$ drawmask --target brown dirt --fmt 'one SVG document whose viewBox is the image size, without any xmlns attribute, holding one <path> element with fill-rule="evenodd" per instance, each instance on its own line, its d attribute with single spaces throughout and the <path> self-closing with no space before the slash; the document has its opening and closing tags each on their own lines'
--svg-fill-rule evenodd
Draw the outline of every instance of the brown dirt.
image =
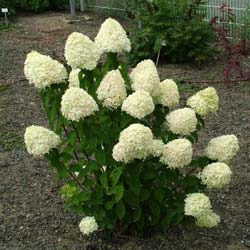
<svg viewBox="0 0 250 250">
<path fill-rule="evenodd" d="M 220 97 L 220 109 L 217 116 L 208 119 L 206 129 L 202 132 L 199 145 L 203 148 L 211 137 L 229 133 L 235 133 L 240 140 L 241 150 L 231 165 L 234 173 L 231 185 L 223 190 L 211 194 L 215 211 L 222 216 L 222 223 L 218 228 L 208 230 L 196 228 L 192 226 L 185 228 L 181 226 L 170 230 L 165 234 L 158 234 L 146 239 L 129 237 L 106 240 L 97 236 L 85 237 L 80 234 L 78 227 L 79 217 L 65 210 L 63 202 L 59 197 L 58 192 L 60 184 L 55 182 L 54 175 L 47 167 L 46 161 L 34 159 L 26 153 L 22 141 L 23 134 L 26 126 L 33 124 L 46 125 L 46 121 L 42 110 L 36 90 L 24 80 L 23 71 L 23 64 L 26 53 L 33 49 L 50 55 L 55 58 L 63 60 L 63 50 L 66 38 L 73 31 L 80 31 L 93 38 L 104 18 L 90 15 L 90 21 L 85 21 L 84 16 L 80 17 L 80 22 L 72 24 L 65 22 L 65 17 L 70 18 L 66 13 L 50 13 L 26 16 L 19 16 L 14 19 L 15 30 L 7 32 L 0 32 L 0 108 L 1 114 L 0 129 L 0 249 L 16 250 L 30 249 L 34 250 L 93 249 L 150 250 L 154 249 L 169 250 L 199 250 L 239 250 L 248 249 L 246 245 L 250 243 L 250 223 L 249 219 L 250 203 L 250 174 L 249 170 L 250 130 L 250 87 L 249 82 L 235 84 L 230 86 L 219 84 L 215 85 Z M 221 77 L 221 65 L 213 62 L 199 68 L 191 65 L 167 65 L 159 66 L 161 78 L 190 79 L 217 79 Z M 197 85 L 184 86 L 188 92 L 185 97 L 203 86 Z"/>
</svg>

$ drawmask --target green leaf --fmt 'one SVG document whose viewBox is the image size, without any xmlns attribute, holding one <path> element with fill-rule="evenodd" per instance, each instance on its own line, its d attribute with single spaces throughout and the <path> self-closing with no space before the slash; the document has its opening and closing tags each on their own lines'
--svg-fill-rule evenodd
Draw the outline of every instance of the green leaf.
<svg viewBox="0 0 250 250">
<path fill-rule="evenodd" d="M 111 172 L 110 176 L 112 181 L 112 185 L 115 186 L 119 180 L 120 177 L 122 173 L 123 169 L 122 167 L 118 167 L 116 168 Z"/>
<path fill-rule="evenodd" d="M 164 199 L 165 195 L 165 193 L 164 189 L 157 189 L 155 190 L 154 191 L 154 196 L 157 201 L 161 204 Z"/>
<path fill-rule="evenodd" d="M 114 202 L 112 201 L 107 201 L 105 204 L 105 209 L 107 210 L 111 210 L 113 208 Z"/>
<path fill-rule="evenodd" d="M 107 189 L 108 187 L 108 182 L 107 173 L 105 172 L 103 172 L 100 177 L 99 179 L 100 179 L 101 184 L 103 188 Z"/>
<path fill-rule="evenodd" d="M 115 202 L 117 202 L 121 200 L 124 194 L 124 187 L 121 183 L 120 185 L 113 186 L 108 193 L 108 195 L 112 195 L 113 193 L 115 200 Z"/>
<path fill-rule="evenodd" d="M 122 201 L 118 201 L 120 202 L 116 205 L 116 214 L 120 220 L 125 216 L 126 210 L 124 203 Z"/>
<path fill-rule="evenodd" d="M 156 201 L 157 200 L 151 199 L 148 204 L 152 215 L 152 220 L 150 222 L 151 225 L 153 225 L 157 224 L 160 218 L 160 207 Z"/>
<path fill-rule="evenodd" d="M 67 136 L 66 143 L 70 144 L 70 145 L 74 146 L 76 141 L 77 136 L 75 132 L 76 131 L 72 131 L 70 132 L 69 132 Z"/>
<path fill-rule="evenodd" d="M 97 150 L 95 153 L 95 158 L 97 162 L 101 165 L 105 165 L 106 164 L 105 157 L 106 159 L 105 155 L 105 152 L 101 150 Z"/>
<path fill-rule="evenodd" d="M 173 210 L 170 210 L 167 214 L 161 221 L 161 225 L 164 231 L 165 230 L 168 228 L 176 214 L 177 214 L 177 211 Z"/>
<path fill-rule="evenodd" d="M 138 195 L 134 194 L 135 193 L 130 190 L 129 190 L 125 192 L 124 199 L 126 203 L 133 207 L 137 207 L 139 204 L 139 200 L 140 202 Z"/>
<path fill-rule="evenodd" d="M 78 197 L 80 201 L 85 202 L 90 200 L 91 198 L 91 192 L 89 191 L 83 191 L 85 192 L 81 192 Z"/>
</svg>

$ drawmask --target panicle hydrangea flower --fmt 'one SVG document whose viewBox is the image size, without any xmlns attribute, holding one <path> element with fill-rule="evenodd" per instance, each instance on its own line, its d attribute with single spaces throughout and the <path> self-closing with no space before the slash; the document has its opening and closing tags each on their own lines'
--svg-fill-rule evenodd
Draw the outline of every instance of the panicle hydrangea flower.
<svg viewBox="0 0 250 250">
<path fill-rule="evenodd" d="M 184 201 L 185 201 L 185 206 L 184 211 L 185 209 L 185 215 L 192 216 L 196 218 L 198 218 L 206 214 L 211 211 L 212 206 L 211 205 L 209 197 L 202 193 L 190 193 L 192 194 L 188 194 Z"/>
<path fill-rule="evenodd" d="M 91 115 L 96 111 L 98 111 L 98 107 L 94 99 L 87 92 L 82 89 L 76 87 L 72 87 L 72 88 L 67 89 L 63 96 L 62 95 L 61 107 L 61 111 L 64 117 L 72 121 L 78 121 L 82 118 L 83 119 Z"/>
<path fill-rule="evenodd" d="M 151 154 L 155 157 L 160 157 L 163 153 L 164 148 L 164 144 L 162 140 L 156 139 L 153 140 L 152 149 L 150 150 L 152 150 Z"/>
<path fill-rule="evenodd" d="M 57 134 L 50 130 L 46 128 L 39 126 L 32 125 L 32 126 L 26 128 L 25 134 L 24 135 L 24 139 L 27 150 L 29 154 L 36 156 L 42 156 L 48 153 L 52 149 L 57 147 L 61 142 L 60 138 Z"/>
<path fill-rule="evenodd" d="M 100 58 L 100 52 L 98 48 L 94 42 L 92 41 L 86 36 L 82 34 L 77 32 L 73 32 L 68 38 L 66 42 L 65 49 L 65 57 L 68 65 L 69 65 L 73 68 L 78 68 L 82 69 L 93 70 L 96 66 Z"/>
<path fill-rule="evenodd" d="M 94 217 L 86 216 L 88 217 L 84 217 L 81 221 L 79 225 L 80 230 L 84 235 L 88 235 L 92 233 L 97 230 L 98 230 L 98 225 Z"/>
<path fill-rule="evenodd" d="M 131 125 L 127 128 L 123 130 L 120 134 L 119 138 L 119 142 L 114 146 L 113 151 L 113 158 L 117 161 L 119 161 L 127 163 L 133 160 L 134 159 L 144 159 L 150 154 L 152 150 L 151 149 L 153 142 L 153 135 L 151 129 L 143 125 L 139 124 L 136 123 Z"/>
<path fill-rule="evenodd" d="M 163 164 L 167 164 L 170 168 L 184 168 L 182 167 L 189 165 L 192 160 L 192 145 L 190 141 L 186 139 L 176 139 L 172 141 L 171 141 L 164 146 L 163 152 L 161 157 L 160 160 Z"/>
<path fill-rule="evenodd" d="M 180 108 L 182 109 L 178 109 L 171 112 L 166 116 L 166 121 L 167 125 L 171 131 L 175 134 L 186 135 L 188 135 L 196 130 L 197 122 L 196 114 L 195 113 L 192 109 L 188 108 Z"/>
<path fill-rule="evenodd" d="M 127 97 L 124 101 L 121 109 L 133 117 L 138 118 L 136 119 L 141 119 L 150 114 L 154 111 L 155 106 L 154 105 L 153 100 L 149 93 L 143 90 L 139 90 L 141 91 L 137 91 Z"/>
<path fill-rule="evenodd" d="M 179 100 L 180 98 L 177 84 L 171 79 L 165 79 L 164 81 L 160 83 L 156 99 L 156 103 L 171 108 L 175 107 L 179 104 Z"/>
<path fill-rule="evenodd" d="M 117 20 L 111 18 L 107 18 L 103 23 L 95 39 L 95 42 L 98 48 L 100 48 L 101 53 L 111 52 L 113 53 L 128 52 L 131 50 L 131 46 L 130 41 L 127 36 L 126 32 L 120 24 L 120 23 L 116 21 Z"/>
<path fill-rule="evenodd" d="M 56 84 L 64 82 L 67 78 L 67 72 L 65 68 L 62 64 L 48 56 L 44 55 L 41 54 L 35 51 L 31 51 L 27 56 L 24 65 L 24 74 L 25 76 L 28 80 L 30 84 L 34 84 L 36 88 L 41 89 L 43 89 L 53 84 Z"/>
<path fill-rule="evenodd" d="M 205 89 L 197 92 L 197 93 L 189 98 L 188 97 L 187 104 L 187 105 L 191 107 L 196 113 L 202 116 L 205 116 L 211 113 L 216 113 L 218 109 L 218 106 L 219 98 L 215 89 L 216 88 L 210 87 L 209 87 Z"/>
<path fill-rule="evenodd" d="M 211 228 L 214 227 L 218 226 L 218 225 L 220 222 L 221 221 L 220 216 L 215 213 L 211 211 L 201 216 L 196 219 L 196 225 L 199 227 Z"/>
<path fill-rule="evenodd" d="M 239 143 L 237 137 L 234 135 L 224 135 L 211 139 L 205 151 L 206 154 L 210 159 L 228 163 L 237 153 L 239 149 Z"/>
<path fill-rule="evenodd" d="M 97 98 L 102 102 L 103 106 L 104 106 L 111 109 L 115 109 L 120 106 L 121 106 L 123 102 L 127 95 L 124 79 L 123 79 L 121 74 L 119 70 L 113 70 L 109 72 L 108 72 L 103 79 L 100 84 L 97 90 Z"/>
<path fill-rule="evenodd" d="M 76 69 L 72 69 L 72 70 L 69 75 L 69 88 L 74 87 L 78 87 L 78 88 L 80 87 L 79 74 L 81 70 L 77 68 Z"/>
<path fill-rule="evenodd" d="M 229 166 L 224 163 L 216 162 L 217 163 L 213 163 L 206 166 L 203 170 L 200 177 L 202 181 L 202 183 L 208 187 L 209 188 L 222 188 L 226 185 L 230 183 L 231 179 L 231 175 L 232 173 L 229 167 Z"/>
<path fill-rule="evenodd" d="M 138 65 L 134 68 L 130 74 L 130 77 L 132 81 L 132 89 L 135 91 L 142 90 L 146 91 L 150 93 L 152 97 L 156 97 L 157 96 L 157 92 L 160 84 L 160 79 L 155 65 L 153 61 L 148 59 L 149 60 L 144 60 L 137 64 Z"/>
</svg>

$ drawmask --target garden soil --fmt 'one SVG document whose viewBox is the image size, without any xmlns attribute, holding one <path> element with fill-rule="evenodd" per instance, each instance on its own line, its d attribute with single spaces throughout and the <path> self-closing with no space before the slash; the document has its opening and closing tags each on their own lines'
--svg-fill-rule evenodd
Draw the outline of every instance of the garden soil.
<svg viewBox="0 0 250 250">
<path fill-rule="evenodd" d="M 201 134 L 197 148 L 204 148 L 211 138 L 220 135 L 234 133 L 240 140 L 240 150 L 238 155 L 231 163 L 233 174 L 231 185 L 221 191 L 210 193 L 214 209 L 223 218 L 220 226 L 214 229 L 200 229 L 193 226 L 184 227 L 180 226 L 170 229 L 167 233 L 151 235 L 145 238 L 121 236 L 105 239 L 98 234 L 87 237 L 80 234 L 78 225 L 81 218 L 64 209 L 64 202 L 60 199 L 59 190 L 62 184 L 55 181 L 55 175 L 43 159 L 35 159 L 28 155 L 23 144 L 23 135 L 26 127 L 33 124 L 46 126 L 47 124 L 39 99 L 37 91 L 24 79 L 23 66 L 26 54 L 32 50 L 47 54 L 58 60 L 63 61 L 63 51 L 67 36 L 73 31 L 81 32 L 94 38 L 104 18 L 90 14 L 79 16 L 77 22 L 68 22 L 70 18 L 67 13 L 48 13 L 33 15 L 19 15 L 10 21 L 15 25 L 11 31 L 0 31 L 0 183 L 0 250 L 121 250 L 240 250 L 249 249 L 250 243 L 250 124 L 250 82 L 238 83 L 230 85 L 218 84 L 214 85 L 220 97 L 220 108 L 218 114 L 206 120 L 206 127 Z M 204 80 L 209 79 L 217 79 L 222 77 L 222 63 L 210 62 L 199 67 L 195 65 L 173 65 L 167 64 L 158 66 L 161 79 L 167 78 Z M 180 88 L 185 92 L 182 102 L 189 96 L 206 85 L 197 84 L 195 85 L 184 85 Z"/>
</svg>

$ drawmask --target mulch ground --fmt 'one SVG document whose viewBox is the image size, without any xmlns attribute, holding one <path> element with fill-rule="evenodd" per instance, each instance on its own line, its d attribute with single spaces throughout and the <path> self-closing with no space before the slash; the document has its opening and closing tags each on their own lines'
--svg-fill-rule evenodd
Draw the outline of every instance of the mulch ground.
<svg viewBox="0 0 250 250">
<path fill-rule="evenodd" d="M 250 206 L 250 100 L 250 82 L 229 85 L 218 84 L 214 85 L 220 97 L 220 109 L 217 115 L 208 119 L 204 130 L 201 134 L 198 147 L 203 148 L 211 138 L 219 135 L 232 133 L 238 136 L 241 148 L 239 153 L 231 165 L 234 174 L 231 185 L 220 191 L 211 193 L 214 210 L 223 217 L 220 226 L 215 229 L 199 229 L 192 226 L 188 227 L 181 226 L 171 229 L 165 234 L 157 234 L 147 238 L 119 237 L 112 239 L 105 239 L 96 234 L 90 237 L 82 236 L 79 231 L 78 224 L 81 218 L 64 209 L 64 204 L 59 195 L 60 183 L 55 182 L 54 173 L 48 169 L 46 161 L 32 158 L 26 151 L 23 144 L 23 134 L 26 127 L 33 124 L 40 125 L 48 125 L 40 104 L 37 91 L 23 77 L 23 64 L 26 54 L 33 49 L 49 55 L 59 60 L 63 60 L 63 50 L 67 36 L 73 31 L 78 31 L 84 33 L 93 38 L 104 18 L 89 14 L 87 18 L 81 15 L 80 22 L 70 24 L 64 20 L 70 16 L 64 13 L 48 13 L 36 15 L 19 15 L 13 20 L 14 30 L 0 33 L 0 110 L 1 114 L 0 125 L 0 250 L 22 250 L 26 249 L 37 250 L 79 250 L 83 249 L 96 250 L 106 249 L 115 250 L 150 250 L 154 249 L 169 250 L 240 250 L 249 249 L 250 243 L 250 222 L 249 218 Z M 199 68 L 194 65 L 174 65 L 169 64 L 159 66 L 160 78 L 189 79 L 195 79 L 200 80 L 221 78 L 222 67 L 220 63 L 210 62 Z M 196 84 L 183 86 L 186 92 L 183 100 L 194 92 L 207 85 Z"/>
</svg>

